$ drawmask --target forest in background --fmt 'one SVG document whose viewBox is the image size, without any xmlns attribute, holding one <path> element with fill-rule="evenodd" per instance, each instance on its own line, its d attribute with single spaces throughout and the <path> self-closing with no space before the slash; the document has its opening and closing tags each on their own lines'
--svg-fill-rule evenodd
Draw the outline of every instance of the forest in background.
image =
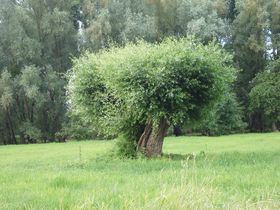
<svg viewBox="0 0 280 210">
<path fill-rule="evenodd" d="M 70 111 L 66 88 L 67 82 L 67 72 L 71 70 L 72 58 L 78 57 L 86 51 L 95 52 L 108 47 L 112 44 L 123 46 L 129 42 L 137 42 L 140 38 L 153 43 L 161 42 L 165 37 L 173 37 L 178 38 L 192 35 L 206 45 L 214 39 L 225 49 L 233 54 L 235 65 L 239 70 L 238 77 L 232 89 L 207 115 L 202 122 L 189 125 L 173 125 L 175 133 L 179 134 L 183 130 L 202 133 L 208 135 L 216 135 L 247 131 L 261 132 L 279 129 L 280 113 L 279 85 L 280 81 L 280 63 L 278 59 L 280 54 L 280 2 L 276 0 L 202 0 L 198 1 L 186 0 L 50 0 L 0 0 L 0 144 L 32 143 L 41 142 L 64 141 L 66 137 L 78 139 L 99 137 L 95 130 L 96 125 L 88 124 Z"/>
</svg>

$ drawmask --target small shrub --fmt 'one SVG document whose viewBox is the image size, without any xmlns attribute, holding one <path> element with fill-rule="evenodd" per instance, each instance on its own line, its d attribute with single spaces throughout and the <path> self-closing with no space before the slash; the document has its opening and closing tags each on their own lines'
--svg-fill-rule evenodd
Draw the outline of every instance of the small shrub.
<svg viewBox="0 0 280 210">
<path fill-rule="evenodd" d="M 20 127 L 20 131 L 23 135 L 23 136 L 25 143 L 36 143 L 40 141 L 42 137 L 42 134 L 40 130 L 29 122 L 24 122 Z"/>
<path fill-rule="evenodd" d="M 118 139 L 116 144 L 117 148 L 117 156 L 118 156 L 122 158 L 136 158 L 137 156 L 136 147 L 136 143 L 128 138 L 123 137 L 125 136 L 120 136 Z"/>
</svg>

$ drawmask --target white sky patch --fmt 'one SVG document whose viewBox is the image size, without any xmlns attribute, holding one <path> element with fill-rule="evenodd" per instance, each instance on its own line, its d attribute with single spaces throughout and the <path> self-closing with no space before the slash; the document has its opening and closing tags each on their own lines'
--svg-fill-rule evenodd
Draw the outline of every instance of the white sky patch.
<svg viewBox="0 0 280 210">
<path fill-rule="evenodd" d="M 82 50 L 80 49 L 82 44 L 84 44 L 86 42 L 84 32 L 84 23 L 81 21 L 79 20 L 77 21 L 78 25 L 78 51 Z"/>
<path fill-rule="evenodd" d="M 274 57 L 273 50 L 273 45 L 271 35 L 272 37 L 272 32 L 269 30 L 268 30 L 265 37 L 265 42 L 266 52 L 267 56 L 271 59 Z"/>
</svg>

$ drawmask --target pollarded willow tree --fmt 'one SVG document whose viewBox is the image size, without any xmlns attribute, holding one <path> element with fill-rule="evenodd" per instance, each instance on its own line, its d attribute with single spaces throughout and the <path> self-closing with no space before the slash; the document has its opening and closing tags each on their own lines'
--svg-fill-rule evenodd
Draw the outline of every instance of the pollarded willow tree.
<svg viewBox="0 0 280 210">
<path fill-rule="evenodd" d="M 122 134 L 131 141 L 137 142 L 137 150 L 144 152 L 148 156 L 161 155 L 164 137 L 170 125 L 180 124 L 190 120 L 199 119 L 204 111 L 211 108 L 211 106 L 227 88 L 226 87 L 235 79 L 235 69 L 231 67 L 232 57 L 214 43 L 205 46 L 189 38 L 178 40 L 168 39 L 159 44 L 150 44 L 142 41 L 136 44 L 129 44 L 122 48 L 114 47 L 96 54 L 87 54 L 79 59 L 74 60 L 73 70 L 70 74 L 70 80 L 68 89 L 70 102 L 72 110 L 88 121 L 97 125 L 101 132 L 108 134 Z"/>
</svg>

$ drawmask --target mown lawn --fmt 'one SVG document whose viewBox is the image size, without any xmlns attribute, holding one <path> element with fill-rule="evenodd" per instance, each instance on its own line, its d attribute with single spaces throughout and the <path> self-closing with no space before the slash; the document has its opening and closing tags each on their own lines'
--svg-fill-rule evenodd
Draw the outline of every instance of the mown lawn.
<svg viewBox="0 0 280 210">
<path fill-rule="evenodd" d="M 93 141 L 71 142 L 63 144 L 51 144 L 4 146 L 0 146 L 0 209 L 161 209 L 280 209 L 280 133 L 268 134 L 249 134 L 218 137 L 170 137 L 166 139 L 164 146 L 164 153 L 169 155 L 159 158 L 150 160 L 143 158 L 135 160 L 123 160 L 110 158 L 107 154 L 114 146 L 115 141 Z"/>
</svg>

